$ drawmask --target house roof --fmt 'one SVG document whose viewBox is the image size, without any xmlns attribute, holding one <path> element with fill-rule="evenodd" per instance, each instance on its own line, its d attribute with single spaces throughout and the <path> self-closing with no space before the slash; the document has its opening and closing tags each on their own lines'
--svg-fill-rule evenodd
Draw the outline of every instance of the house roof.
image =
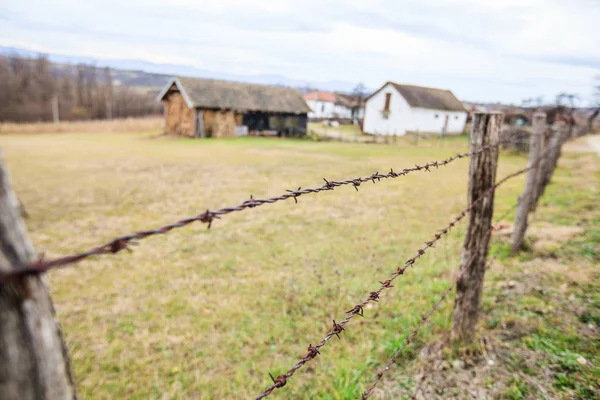
<svg viewBox="0 0 600 400">
<path fill-rule="evenodd" d="M 393 85 L 404 98 L 411 107 L 415 107 L 439 110 L 456 111 L 466 111 L 464 106 L 455 96 L 450 90 L 439 89 L 427 87 L 410 85 L 399 84 L 394 82 L 386 82 L 383 86 L 369 97 L 369 98 L 389 84 Z"/>
<path fill-rule="evenodd" d="M 328 92 L 320 91 L 316 91 L 316 90 L 311 92 L 304 95 L 304 99 L 307 101 L 311 100 L 314 101 L 318 101 L 335 103 L 337 102 L 335 94 Z"/>
<path fill-rule="evenodd" d="M 175 77 L 169 82 L 158 96 L 158 100 L 163 100 L 168 94 L 173 84 L 175 84 L 190 108 L 228 109 L 244 111 L 262 111 L 301 114 L 311 111 L 301 95 L 296 89 L 228 81 L 185 77 Z"/>
<path fill-rule="evenodd" d="M 341 93 L 335 93 L 335 96 L 338 104 L 342 105 L 348 108 L 358 107 L 358 102 L 356 98 L 354 96 Z"/>
</svg>

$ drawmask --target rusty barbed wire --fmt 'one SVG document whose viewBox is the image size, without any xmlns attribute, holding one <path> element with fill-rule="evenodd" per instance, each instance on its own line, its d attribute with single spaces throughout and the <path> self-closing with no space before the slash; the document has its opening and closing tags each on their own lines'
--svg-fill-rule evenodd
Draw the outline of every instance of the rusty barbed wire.
<svg viewBox="0 0 600 400">
<path fill-rule="evenodd" d="M 535 167 L 541 158 L 540 158 L 526 167 L 507 175 L 485 191 L 456 217 L 444 228 L 434 235 L 433 239 L 425 243 L 424 247 L 418 249 L 416 255 L 406 261 L 402 267 L 398 267 L 396 271 L 386 281 L 380 281 L 381 286 L 377 290 L 370 292 L 369 297 L 357 304 L 347 312 L 348 315 L 339 323 L 333 322 L 333 326 L 321 341 L 315 346 L 310 345 L 307 354 L 302 358 L 289 370 L 284 374 L 278 376 L 276 380 L 272 384 L 254 399 L 259 400 L 268 396 L 277 388 L 283 387 L 291 376 L 307 362 L 316 357 L 317 353 L 310 350 L 313 349 L 319 350 L 335 335 L 340 338 L 339 334 L 343 331 L 346 324 L 356 315 L 363 316 L 365 305 L 371 301 L 377 302 L 381 293 L 386 289 L 393 287 L 391 284 L 397 277 L 401 275 L 431 248 L 438 241 L 444 236 L 459 222 L 480 202 L 507 181 L 526 172 Z"/>
<path fill-rule="evenodd" d="M 420 379 L 419 380 L 411 398 L 411 400 L 416 400 L 419 392 L 422 390 L 422 386 L 426 380 L 429 374 L 433 368 L 433 363 L 430 363 L 428 367 L 424 372 Z"/>
<path fill-rule="evenodd" d="M 390 359 L 383 369 L 377 373 L 377 378 L 361 396 L 361 400 L 367 399 L 375 388 L 377 384 L 381 381 L 383 376 L 391 367 L 395 363 L 397 358 L 412 341 L 422 327 L 428 322 L 429 318 L 438 308 L 460 281 L 470 266 L 477 254 L 476 250 L 459 272 L 455 281 L 456 285 L 450 285 L 442 294 L 440 298 L 426 314 L 422 315 L 421 320 L 414 329 L 407 337 L 403 343 Z M 486 235 L 491 235 L 499 223 L 515 209 L 518 204 L 518 202 L 499 217 L 497 222 L 493 224 L 485 234 Z M 413 400 L 418 392 L 418 387 L 413 396 Z M 422 379 L 424 380 L 426 376 L 425 373 Z"/>
<path fill-rule="evenodd" d="M 42 257 L 31 263 L 17 268 L 9 269 L 0 273 L 0 283 L 15 277 L 30 274 L 40 273 L 74 264 L 90 257 L 118 253 L 124 250 L 131 251 L 130 245 L 137 245 L 139 240 L 152 236 L 167 233 L 174 229 L 186 226 L 195 222 L 206 223 L 209 229 L 215 219 L 220 219 L 223 215 L 285 200 L 293 198 L 296 204 L 299 196 L 333 190 L 337 187 L 351 185 L 358 191 L 358 187 L 363 183 L 370 182 L 375 183 L 385 179 L 392 179 L 404 176 L 414 172 L 423 171 L 430 172 L 432 168 L 437 168 L 448 165 L 455 160 L 472 156 L 491 148 L 497 148 L 513 139 L 514 135 L 505 140 L 479 148 L 470 152 L 460 153 L 441 161 L 434 161 L 395 172 L 392 167 L 388 173 L 381 174 L 377 172 L 368 176 L 340 181 L 328 180 L 324 178 L 325 184 L 319 187 L 304 189 L 288 190 L 283 195 L 262 199 L 254 199 L 251 194 L 249 199 L 236 206 L 227 207 L 212 211 L 208 209 L 204 212 L 192 217 L 187 218 L 153 229 L 139 231 L 117 237 L 109 242 L 77 254 L 46 260 Z"/>
</svg>

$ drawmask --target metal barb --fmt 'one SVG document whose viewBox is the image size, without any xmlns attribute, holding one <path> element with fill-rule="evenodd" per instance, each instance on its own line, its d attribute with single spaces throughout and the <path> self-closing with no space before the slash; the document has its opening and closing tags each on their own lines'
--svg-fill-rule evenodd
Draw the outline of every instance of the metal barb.
<svg viewBox="0 0 600 400">
<path fill-rule="evenodd" d="M 339 338 L 337 339 L 341 339 L 342 338 L 338 335 L 343 331 L 344 331 L 344 327 L 340 324 L 336 323 L 335 319 L 334 321 L 333 319 L 333 327 L 331 331 L 334 334 Z"/>
</svg>

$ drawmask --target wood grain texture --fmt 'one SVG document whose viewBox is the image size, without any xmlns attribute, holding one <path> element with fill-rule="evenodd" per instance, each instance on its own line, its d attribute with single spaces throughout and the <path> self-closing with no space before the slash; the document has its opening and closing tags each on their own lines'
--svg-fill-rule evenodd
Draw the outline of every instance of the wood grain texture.
<svg viewBox="0 0 600 400">
<path fill-rule="evenodd" d="M 481 294 L 483 286 L 490 237 L 489 232 L 493 215 L 494 193 L 491 189 L 495 184 L 498 155 L 498 148 L 494 147 L 472 156 L 470 160 L 469 174 L 468 203 L 470 204 L 475 200 L 487 193 L 486 197 L 475 205 L 470 213 L 468 226 L 461 256 L 461 271 L 470 259 L 469 267 L 457 283 L 453 316 L 452 335 L 453 340 L 469 341 L 474 337 L 476 325 L 479 317 Z M 503 113 L 475 113 L 471 133 L 470 146 L 472 150 L 498 142 L 503 118 Z"/>
<path fill-rule="evenodd" d="M 544 135 L 546 128 L 546 113 L 536 113 L 533 117 L 533 127 L 530 139 L 529 167 L 531 168 L 527 173 L 526 182 L 516 210 L 512 236 L 511 239 L 511 253 L 514 254 L 519 251 L 522 247 L 528 223 L 528 216 L 534 202 L 537 201 L 536 192 L 539 192 L 540 170 L 540 158 L 542 150 Z"/>
<path fill-rule="evenodd" d="M 0 284 L 0 397 L 5 400 L 54 399 L 76 399 L 76 391 L 67 351 L 60 327 L 55 318 L 55 312 L 48 290 L 44 275 L 23 277 L 11 282 Z M 23 265 L 35 259 L 36 255 L 19 212 L 19 203 L 12 190 L 9 176 L 0 153 L 0 269 L 10 269 L 17 265 Z"/>
</svg>

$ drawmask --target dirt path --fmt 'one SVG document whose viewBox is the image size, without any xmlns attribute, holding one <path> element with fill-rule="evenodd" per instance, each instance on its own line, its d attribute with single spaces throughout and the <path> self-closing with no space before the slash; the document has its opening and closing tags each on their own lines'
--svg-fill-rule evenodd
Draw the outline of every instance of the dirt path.
<svg viewBox="0 0 600 400">
<path fill-rule="evenodd" d="M 600 135 L 592 135 L 580 137 L 566 143 L 564 147 L 566 151 L 575 152 L 584 152 L 582 153 L 590 152 L 594 152 L 600 156 Z"/>
<path fill-rule="evenodd" d="M 600 155 L 600 135 L 594 135 L 588 137 L 587 140 L 591 148 L 599 155 Z"/>
</svg>

